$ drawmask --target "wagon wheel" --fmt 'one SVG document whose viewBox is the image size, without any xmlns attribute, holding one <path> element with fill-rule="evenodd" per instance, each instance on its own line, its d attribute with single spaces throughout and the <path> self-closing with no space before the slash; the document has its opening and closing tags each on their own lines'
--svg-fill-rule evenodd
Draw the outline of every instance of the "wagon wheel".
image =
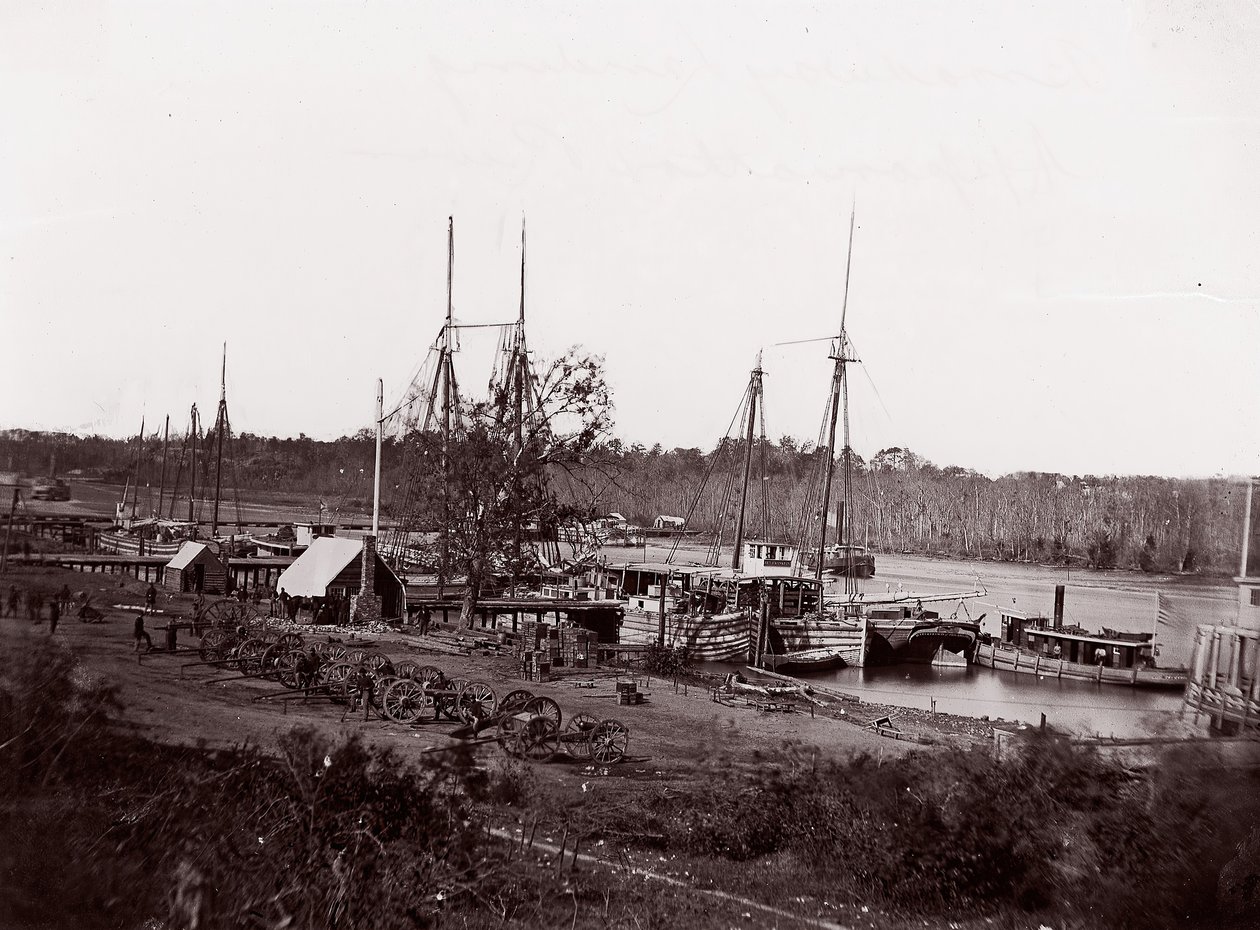
<svg viewBox="0 0 1260 930">
<path fill-rule="evenodd" d="M 446 681 L 444 674 L 438 667 L 425 665 L 427 666 L 420 666 L 413 676 L 416 680 L 422 683 L 430 690 L 437 690 L 441 688 Z"/>
<path fill-rule="evenodd" d="M 433 715 L 433 699 L 418 682 L 408 679 L 399 679 L 387 687 L 382 698 L 382 708 L 386 717 L 398 723 L 409 724 L 417 720 Z"/>
<path fill-rule="evenodd" d="M 394 674 L 401 678 L 413 678 L 420 668 L 419 664 L 410 660 L 405 660 L 394 665 Z"/>
<path fill-rule="evenodd" d="M 201 638 L 199 646 L 199 655 L 202 661 L 209 662 L 221 661 L 227 658 L 234 636 L 226 630 L 222 629 L 209 629 Z"/>
<path fill-rule="evenodd" d="M 402 679 L 389 675 L 379 677 L 374 680 L 374 685 L 371 695 L 372 708 L 383 714 L 384 696 L 387 689 L 396 682 Z"/>
<path fill-rule="evenodd" d="M 268 644 L 260 639 L 250 638 L 241 643 L 234 651 L 233 656 L 237 670 L 243 674 L 258 674 L 263 671 L 263 658 L 269 648 Z"/>
<path fill-rule="evenodd" d="M 395 677 L 395 670 L 392 662 L 388 656 L 381 653 L 374 653 L 365 659 L 368 669 L 377 677 Z"/>
<path fill-rule="evenodd" d="M 619 721 L 608 719 L 600 722 L 590 733 L 590 758 L 601 764 L 610 764 L 622 761 L 628 752 L 629 729 Z"/>
<path fill-rule="evenodd" d="M 496 733 L 496 738 L 501 748 L 510 755 L 520 755 L 520 748 L 519 739 L 520 731 L 528 718 L 519 714 L 512 714 L 500 718 Z"/>
<path fill-rule="evenodd" d="M 285 688 L 295 690 L 301 686 L 298 671 L 298 665 L 304 654 L 299 650 L 293 650 L 280 655 L 274 660 L 273 675 Z"/>
<path fill-rule="evenodd" d="M 357 666 L 360 663 L 364 662 L 368 658 L 368 653 L 363 650 L 354 650 L 347 653 L 343 660 Z"/>
<path fill-rule="evenodd" d="M 278 680 L 278 665 L 281 658 L 295 650 L 284 648 L 278 640 L 268 645 L 261 658 L 261 669 L 264 676 Z"/>
<path fill-rule="evenodd" d="M 303 638 L 300 634 L 294 633 L 284 633 L 275 641 L 281 650 L 285 652 L 296 650 L 300 650 L 304 644 Z"/>
<path fill-rule="evenodd" d="M 534 714 L 524 723 L 518 735 L 518 744 L 521 754 L 535 761 L 545 761 L 557 753 L 560 747 L 559 728 L 550 718 Z"/>
<path fill-rule="evenodd" d="M 333 663 L 342 663 L 347 661 L 347 651 L 343 645 L 328 643 L 321 646 L 320 653 L 326 661 Z"/>
<path fill-rule="evenodd" d="M 352 681 L 354 674 L 354 667 L 346 663 L 336 663 L 329 666 L 324 670 L 321 683 L 327 686 L 329 693 L 334 701 L 345 702 L 349 700 L 352 689 Z"/>
<path fill-rule="evenodd" d="M 448 693 L 435 695 L 439 712 L 449 720 L 464 720 L 459 711 L 459 696 L 469 683 L 466 679 L 457 678 L 449 680 L 442 679 L 430 690 L 440 690 Z"/>
<path fill-rule="evenodd" d="M 580 713 L 571 718 L 565 728 L 561 740 L 566 750 L 571 754 L 580 758 L 590 758 L 591 749 L 590 742 L 590 735 L 598 723 L 597 719 L 588 714 Z"/>
<path fill-rule="evenodd" d="M 459 716 L 466 724 L 473 725 L 494 715 L 497 702 L 494 690 L 487 683 L 476 681 L 468 683 L 459 693 L 457 698 L 456 711 Z"/>
<path fill-rule="evenodd" d="M 500 701 L 496 713 L 500 716 L 514 714 L 524 709 L 529 700 L 534 697 L 533 693 L 524 689 L 518 689 L 510 692 Z"/>
<path fill-rule="evenodd" d="M 558 703 L 549 697 L 539 696 L 531 698 L 522 708 L 527 712 L 545 717 L 553 721 L 558 732 L 562 721 L 562 713 Z"/>
<path fill-rule="evenodd" d="M 208 623 L 216 627 L 227 629 L 235 629 L 239 626 L 244 626 L 248 629 L 259 625 L 260 617 L 256 609 L 247 603 L 243 604 L 234 599 L 221 599 L 210 605 L 203 614 L 203 622 Z"/>
</svg>

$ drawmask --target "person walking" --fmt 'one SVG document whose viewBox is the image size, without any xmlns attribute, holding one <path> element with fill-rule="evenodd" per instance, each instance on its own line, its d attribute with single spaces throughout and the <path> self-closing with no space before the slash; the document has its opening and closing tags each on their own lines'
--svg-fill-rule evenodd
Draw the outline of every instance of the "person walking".
<svg viewBox="0 0 1260 930">
<path fill-rule="evenodd" d="M 61 614 L 61 607 L 59 599 L 55 598 L 50 601 L 49 608 L 49 635 L 55 635 Z"/>
<path fill-rule="evenodd" d="M 144 653 L 152 650 L 152 640 L 145 628 L 144 623 L 144 614 L 136 616 L 134 624 L 134 631 L 135 651 L 140 654 L 141 650 L 141 641 L 145 643 Z"/>
<path fill-rule="evenodd" d="M 145 608 L 147 613 L 151 613 L 155 611 L 157 595 L 156 589 L 153 583 L 150 583 L 145 594 Z"/>
<path fill-rule="evenodd" d="M 12 583 L 9 588 L 6 600 L 6 616 L 17 617 L 20 595 L 17 586 Z"/>
<path fill-rule="evenodd" d="M 62 613 L 68 613 L 73 605 L 73 595 L 67 583 L 63 585 L 58 595 L 59 606 Z"/>
</svg>

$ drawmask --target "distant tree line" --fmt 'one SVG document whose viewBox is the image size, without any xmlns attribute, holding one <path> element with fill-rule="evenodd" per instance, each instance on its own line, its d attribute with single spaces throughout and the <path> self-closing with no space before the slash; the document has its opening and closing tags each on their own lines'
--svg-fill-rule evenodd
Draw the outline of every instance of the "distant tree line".
<svg viewBox="0 0 1260 930">
<path fill-rule="evenodd" d="M 1224 478 L 1175 479 L 1152 476 L 1105 476 L 1018 472 L 993 479 L 961 466 L 938 466 L 907 448 L 891 447 L 865 459 L 853 453 L 848 505 L 852 540 L 885 552 L 910 552 L 966 558 L 1033 561 L 1155 571 L 1235 572 L 1239 555 L 1243 502 L 1243 487 Z M 569 508 L 596 517 L 613 511 L 648 527 L 659 514 L 689 517 L 688 528 L 732 538 L 746 456 L 743 444 L 726 439 L 710 451 L 610 442 L 597 447 L 580 468 L 556 469 L 552 476 L 554 494 Z M 375 435 L 366 429 L 336 440 L 263 437 L 246 433 L 232 437 L 223 482 L 249 490 L 312 493 L 334 504 L 370 504 Z M 818 488 L 828 451 L 787 436 L 757 444 L 751 457 L 745 533 L 795 542 L 816 536 L 821 515 Z M 122 484 L 139 473 L 141 483 L 157 487 L 163 442 L 159 432 L 125 440 L 60 433 L 0 430 L 0 469 L 38 476 L 53 471 Z M 384 511 L 397 510 L 408 472 L 425 464 L 405 461 L 400 442 L 387 438 L 382 482 Z M 199 485 L 214 475 L 216 440 L 213 430 L 199 442 Z M 171 437 L 166 482 L 173 483 L 185 438 Z M 838 466 L 829 509 L 829 539 L 835 541 L 835 503 L 843 497 Z M 192 461 L 185 459 L 184 484 Z"/>
</svg>

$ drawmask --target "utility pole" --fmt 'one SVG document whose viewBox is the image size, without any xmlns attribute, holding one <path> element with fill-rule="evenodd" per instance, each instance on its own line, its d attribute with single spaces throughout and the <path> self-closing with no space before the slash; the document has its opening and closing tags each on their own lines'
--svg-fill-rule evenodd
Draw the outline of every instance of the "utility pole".
<svg viewBox="0 0 1260 930">
<path fill-rule="evenodd" d="M 379 538 L 380 487 L 382 454 L 383 404 L 383 379 L 378 379 L 375 450 L 374 486 L 372 526 L 372 536 Z"/>
</svg>

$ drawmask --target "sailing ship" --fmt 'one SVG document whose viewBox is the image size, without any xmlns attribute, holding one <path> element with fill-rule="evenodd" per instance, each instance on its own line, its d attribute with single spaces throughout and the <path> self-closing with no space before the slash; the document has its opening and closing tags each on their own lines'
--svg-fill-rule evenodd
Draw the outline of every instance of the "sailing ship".
<svg viewBox="0 0 1260 930">
<path fill-rule="evenodd" d="M 969 661 L 981 631 L 978 622 L 943 616 L 938 612 L 924 607 L 924 602 L 952 601 L 981 596 L 983 590 L 926 596 L 900 593 L 868 598 L 858 592 L 857 579 L 874 575 L 874 559 L 865 548 L 851 542 L 852 459 L 848 396 L 848 365 L 857 362 L 847 331 L 847 307 L 856 212 L 851 217 L 845 286 L 839 334 L 831 341 L 832 379 L 824 420 L 828 428 L 817 544 L 801 561 L 800 569 L 810 571 L 820 583 L 826 571 L 843 577 L 843 597 L 827 601 L 828 619 L 796 624 L 779 622 L 771 625 L 791 650 L 833 645 L 826 638 L 850 636 L 854 626 L 862 628 L 864 649 L 859 661 L 851 664 L 941 661 L 950 664 Z M 827 542 L 838 421 L 842 424 L 841 483 L 836 516 L 838 542 L 829 546 Z"/>
<path fill-rule="evenodd" d="M 1105 628 L 1097 633 L 1063 622 L 1063 584 L 1056 587 L 1053 618 L 1003 608 L 1000 612 L 1001 630 L 998 640 L 982 641 L 977 645 L 973 661 L 980 666 L 1059 679 L 1065 678 L 1136 687 L 1179 688 L 1186 686 L 1189 671 L 1184 668 L 1163 668 L 1156 665 L 1157 651 L 1154 631 L 1134 633 Z"/>
</svg>

